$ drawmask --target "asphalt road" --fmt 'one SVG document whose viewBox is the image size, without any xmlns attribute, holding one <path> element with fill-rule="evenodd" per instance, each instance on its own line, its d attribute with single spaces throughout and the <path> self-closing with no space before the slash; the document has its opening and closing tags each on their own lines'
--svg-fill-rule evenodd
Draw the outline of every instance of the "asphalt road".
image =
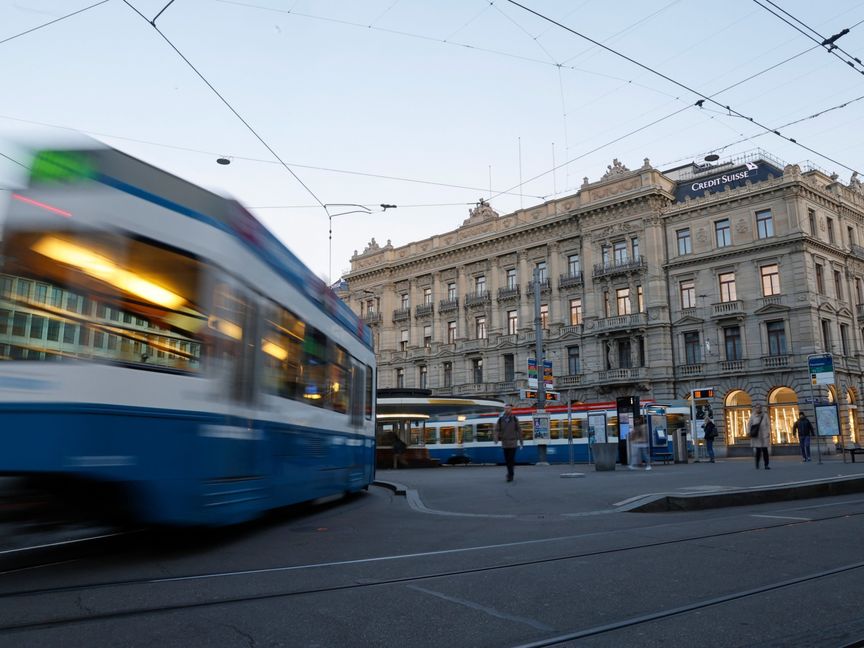
<svg viewBox="0 0 864 648">
<path fill-rule="evenodd" d="M 844 646 L 864 638 L 859 602 L 864 594 L 864 561 L 860 549 L 864 493 L 683 512 L 637 513 L 614 509 L 619 494 L 662 491 L 658 482 L 727 488 L 718 477 L 751 467 L 730 462 L 706 481 L 707 466 L 670 466 L 647 472 L 561 478 L 561 468 L 518 468 L 514 484 L 505 484 L 499 466 L 454 472 L 442 469 L 398 477 L 433 484 L 413 491 L 413 500 L 381 485 L 345 501 L 287 511 L 254 524 L 227 531 L 167 536 L 115 553 L 0 574 L 0 646 L 243 646 L 515 647 L 520 646 Z M 573 503 L 592 482 L 607 493 L 590 506 Z M 380 474 L 378 479 L 395 481 L 396 475 Z"/>
</svg>

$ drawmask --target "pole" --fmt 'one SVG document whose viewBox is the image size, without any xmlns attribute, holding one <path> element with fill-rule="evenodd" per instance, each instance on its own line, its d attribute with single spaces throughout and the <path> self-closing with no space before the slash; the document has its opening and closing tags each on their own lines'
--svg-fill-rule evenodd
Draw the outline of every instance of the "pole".
<svg viewBox="0 0 864 648">
<path fill-rule="evenodd" d="M 540 273 L 539 267 L 535 267 L 533 275 L 534 293 L 535 350 L 537 362 L 537 367 L 538 383 L 536 409 L 538 414 L 545 413 L 545 377 L 543 372 L 544 362 L 542 339 L 541 300 Z M 547 447 L 545 443 L 540 443 L 538 446 L 538 464 L 547 464 Z"/>
<path fill-rule="evenodd" d="M 821 452 L 821 444 L 819 431 L 817 409 L 816 411 L 817 403 L 813 386 L 813 381 L 812 377 L 810 383 L 811 398 L 814 408 L 814 421 L 816 433 L 816 439 L 818 462 L 821 466 L 822 463 Z M 845 461 L 845 452 L 844 455 L 844 463 Z M 799 441 L 800 443 L 800 436 Z"/>
<path fill-rule="evenodd" d="M 569 461 L 571 468 L 574 464 L 574 451 L 573 444 L 572 421 L 572 403 L 568 398 L 568 406 L 567 410 L 568 418 L 568 435 L 569 457 Z"/>
</svg>

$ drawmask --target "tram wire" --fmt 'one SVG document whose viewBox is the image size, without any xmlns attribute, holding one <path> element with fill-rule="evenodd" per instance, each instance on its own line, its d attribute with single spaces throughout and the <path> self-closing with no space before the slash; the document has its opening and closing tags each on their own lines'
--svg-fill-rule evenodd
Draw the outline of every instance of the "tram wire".
<svg viewBox="0 0 864 648">
<path fill-rule="evenodd" d="M 864 512 L 839 514 L 811 520 L 796 520 L 788 522 L 685 537 L 620 547 L 471 568 L 400 577 L 374 581 L 253 595 L 151 607 L 137 608 L 93 614 L 61 617 L 53 619 L 6 624 L 0 624 L 0 632 L 24 631 L 186 610 L 310 595 L 361 590 L 369 588 L 500 571 L 504 570 L 656 548 L 798 526 L 864 516 Z M 794 578 L 736 592 L 686 606 L 682 606 L 544 640 L 539 643 L 526 644 L 518 648 L 555 645 L 581 637 L 595 635 L 753 596 L 767 592 L 864 568 L 864 560 Z M 134 586 L 142 586 L 201 579 L 308 569 L 355 563 L 359 561 L 345 561 L 320 565 L 304 565 L 266 569 L 150 579 L 140 579 L 2 593 L 0 600 L 10 600 Z"/>
</svg>

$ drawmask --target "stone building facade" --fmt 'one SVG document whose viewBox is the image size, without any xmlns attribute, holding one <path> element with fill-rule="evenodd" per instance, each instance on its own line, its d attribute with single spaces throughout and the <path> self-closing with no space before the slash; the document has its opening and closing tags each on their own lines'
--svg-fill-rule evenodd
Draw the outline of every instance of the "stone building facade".
<svg viewBox="0 0 864 648">
<path fill-rule="evenodd" d="M 691 389 L 713 387 L 715 417 L 729 447 L 747 445 L 746 422 L 754 402 L 768 405 L 775 445 L 794 444 L 790 429 L 800 407 L 812 411 L 812 399 L 836 403 L 844 442 L 858 441 L 858 405 L 864 389 L 864 191 L 855 173 L 847 184 L 815 168 L 781 164 L 763 152 L 745 159 L 659 171 L 647 160 L 634 171 L 615 160 L 596 183 L 586 179 L 576 194 L 502 216 L 482 200 L 459 228 L 402 246 L 370 244 L 352 257 L 346 299 L 373 329 L 379 365 L 378 387 L 422 387 L 440 395 L 500 398 L 520 405 L 520 388 L 527 387 L 527 362 L 535 356 L 535 285 L 540 288 L 543 356 L 552 361 L 555 387 L 564 402 L 598 402 L 631 395 L 664 404 L 688 398 Z M 808 355 L 833 353 L 835 386 L 811 389 Z"/>
</svg>

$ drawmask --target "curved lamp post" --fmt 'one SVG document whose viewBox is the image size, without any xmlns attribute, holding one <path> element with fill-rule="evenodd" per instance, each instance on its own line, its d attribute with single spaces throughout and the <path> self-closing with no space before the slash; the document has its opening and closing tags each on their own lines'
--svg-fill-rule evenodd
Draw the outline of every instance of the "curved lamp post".
<svg viewBox="0 0 864 648">
<path fill-rule="evenodd" d="M 388 210 L 397 208 L 397 205 L 391 204 L 379 204 L 380 210 L 374 210 L 362 204 L 338 203 L 324 204 L 325 210 L 328 216 L 328 227 L 329 225 L 328 238 L 329 255 L 328 264 L 328 281 L 332 286 L 332 220 L 336 217 L 356 213 L 368 214 L 384 212 Z M 353 207 L 354 209 L 332 213 L 330 209 L 336 207 Z"/>
</svg>

